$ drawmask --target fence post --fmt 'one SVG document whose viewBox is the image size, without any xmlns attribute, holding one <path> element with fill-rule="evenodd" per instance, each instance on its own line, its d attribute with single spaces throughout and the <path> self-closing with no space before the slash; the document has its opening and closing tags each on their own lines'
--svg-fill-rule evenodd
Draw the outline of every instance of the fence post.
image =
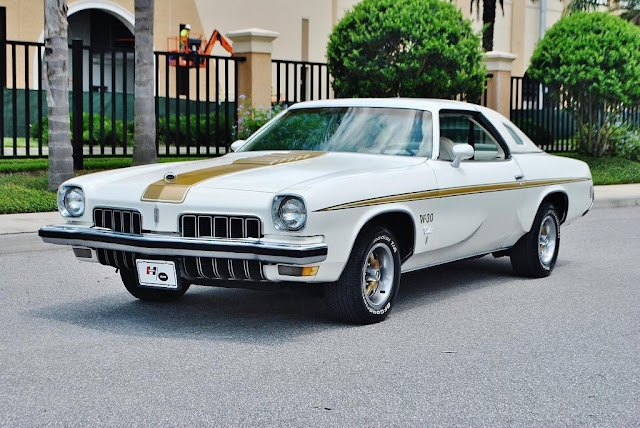
<svg viewBox="0 0 640 428">
<path fill-rule="evenodd" d="M 241 95 L 245 96 L 252 107 L 257 108 L 271 107 L 272 97 L 272 69 L 271 54 L 273 49 L 272 42 L 278 37 L 280 33 L 254 28 L 245 30 L 234 31 L 226 34 L 233 42 L 234 55 L 246 57 L 246 61 L 238 63 L 238 77 L 236 75 L 238 91 L 236 99 Z"/>
<path fill-rule="evenodd" d="M 74 170 L 78 170 L 83 169 L 83 48 L 83 41 L 75 38 L 72 42 L 72 105 L 73 119 L 72 123 L 73 137 L 72 148 L 73 146 L 73 158 Z"/>
<path fill-rule="evenodd" d="M 5 115 L 4 106 L 4 93 L 6 86 L 6 70 L 7 66 L 6 57 L 6 7 L 0 7 L 0 81 L 0 155 L 4 156 L 4 128 L 5 124 L 4 119 Z"/>
<path fill-rule="evenodd" d="M 7 61 L 6 48 L 6 7 L 0 7 L 0 64 L 3 64 L 0 68 L 0 88 L 3 89 L 6 87 L 6 67 Z"/>
<path fill-rule="evenodd" d="M 517 56 L 510 53 L 494 51 L 490 51 L 485 54 L 484 62 L 487 67 L 487 73 L 494 75 L 487 83 L 487 99 L 486 101 L 487 107 L 497 111 L 508 118 L 510 114 L 511 86 L 511 80 L 512 64 Z"/>
</svg>

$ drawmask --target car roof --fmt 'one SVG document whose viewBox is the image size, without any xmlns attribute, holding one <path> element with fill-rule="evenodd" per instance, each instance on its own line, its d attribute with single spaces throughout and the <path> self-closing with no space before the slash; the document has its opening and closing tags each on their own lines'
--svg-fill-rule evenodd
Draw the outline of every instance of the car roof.
<svg viewBox="0 0 640 428">
<path fill-rule="evenodd" d="M 479 106 L 469 103 L 458 101 L 438 99 L 400 98 L 346 98 L 342 99 L 333 99 L 327 100 L 309 101 L 297 103 L 291 106 L 290 109 L 310 108 L 319 107 L 354 107 L 405 108 L 434 111 L 444 109 L 467 110 L 479 111 Z"/>
</svg>

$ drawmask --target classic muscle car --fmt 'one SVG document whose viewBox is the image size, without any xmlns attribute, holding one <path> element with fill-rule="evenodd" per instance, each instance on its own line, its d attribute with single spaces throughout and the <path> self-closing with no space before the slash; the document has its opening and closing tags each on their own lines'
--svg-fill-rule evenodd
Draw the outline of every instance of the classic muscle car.
<svg viewBox="0 0 640 428">
<path fill-rule="evenodd" d="M 236 141 L 231 147 L 234 153 L 206 160 L 135 167 L 77 177 L 61 185 L 58 195 L 59 211 L 67 221 L 64 225 L 42 227 L 39 233 L 45 242 L 72 246 L 77 259 L 117 267 L 126 288 L 134 296 L 143 300 L 173 300 L 185 293 L 191 284 L 210 285 L 286 282 L 325 283 L 328 308 L 341 319 L 356 323 L 380 322 L 389 314 L 398 293 L 401 273 L 480 255 L 509 256 L 515 274 L 543 278 L 552 272 L 559 252 L 560 228 L 590 211 L 594 195 L 590 170 L 584 162 L 546 154 L 509 120 L 491 109 L 456 101 L 407 99 L 342 99 L 299 103 L 287 109 L 245 141 Z"/>
</svg>

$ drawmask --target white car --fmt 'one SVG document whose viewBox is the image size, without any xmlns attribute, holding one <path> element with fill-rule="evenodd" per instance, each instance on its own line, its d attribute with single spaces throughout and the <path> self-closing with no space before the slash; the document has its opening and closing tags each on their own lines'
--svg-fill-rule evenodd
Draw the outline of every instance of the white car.
<svg viewBox="0 0 640 428">
<path fill-rule="evenodd" d="M 118 268 L 127 291 L 142 300 L 173 300 L 184 294 L 191 284 L 240 286 L 255 282 L 325 283 L 329 308 L 341 319 L 356 323 L 372 323 L 386 318 L 398 293 L 401 273 L 480 255 L 509 256 L 515 273 L 531 277 L 547 277 L 555 266 L 560 242 L 560 227 L 586 214 L 592 206 L 594 194 L 590 170 L 584 162 L 545 154 L 507 118 L 489 109 L 456 101 L 409 99 L 342 99 L 295 104 L 263 127 L 248 140 L 233 143 L 234 153 L 206 160 L 135 167 L 75 177 L 59 187 L 59 209 L 67 224 L 43 227 L 39 233 L 45 242 L 72 246 L 77 258 Z"/>
</svg>

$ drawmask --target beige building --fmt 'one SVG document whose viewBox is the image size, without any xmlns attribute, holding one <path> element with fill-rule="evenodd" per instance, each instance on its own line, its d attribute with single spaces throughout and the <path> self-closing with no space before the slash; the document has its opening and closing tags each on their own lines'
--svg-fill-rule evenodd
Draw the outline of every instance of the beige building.
<svg viewBox="0 0 640 428">
<path fill-rule="evenodd" d="M 273 43 L 272 59 L 325 61 L 326 46 L 332 27 L 358 0 L 236 0 L 232 2 L 225 0 L 155 0 L 154 48 L 161 51 L 167 50 L 169 39 L 178 36 L 180 24 L 191 24 L 193 35 L 201 34 L 207 39 L 215 28 L 223 34 L 247 28 L 259 28 L 280 33 Z M 521 76 L 525 73 L 530 57 L 541 34 L 541 17 L 547 29 L 561 17 L 563 4 L 560 0 L 505 0 L 504 12 L 498 10 L 493 50 L 513 53 L 516 57 L 513 66 L 513 75 Z M 83 40 L 84 44 L 96 47 L 133 47 L 134 0 L 68 0 L 68 12 L 71 38 Z M 42 41 L 44 25 L 43 0 L 0 0 L 0 26 L 5 25 L 6 39 L 35 42 Z M 36 48 L 30 48 L 28 61 L 16 57 L 17 86 L 23 87 L 25 62 L 32 65 L 28 73 L 31 77 L 30 88 L 37 87 L 40 80 L 37 73 Z M 480 14 L 470 10 L 470 0 L 452 0 L 474 23 L 476 30 L 481 30 Z M 117 91 L 121 83 L 123 61 L 132 61 L 132 58 L 116 58 Z M 217 45 L 212 54 L 224 56 L 230 55 Z M 133 68 L 130 63 L 125 69 L 132 80 Z M 546 12 L 541 15 L 540 8 L 546 2 Z M 133 85 L 129 84 L 126 91 L 132 91 Z M 110 75 L 105 79 L 110 83 Z"/>
</svg>

